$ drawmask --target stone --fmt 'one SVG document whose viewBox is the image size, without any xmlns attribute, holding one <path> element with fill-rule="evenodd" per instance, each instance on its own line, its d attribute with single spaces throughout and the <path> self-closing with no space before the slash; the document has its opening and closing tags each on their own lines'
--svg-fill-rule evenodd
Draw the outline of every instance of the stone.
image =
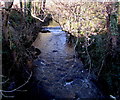
<svg viewBox="0 0 120 100">
<path fill-rule="evenodd" d="M 57 50 L 53 50 L 52 52 L 59 52 Z"/>
</svg>

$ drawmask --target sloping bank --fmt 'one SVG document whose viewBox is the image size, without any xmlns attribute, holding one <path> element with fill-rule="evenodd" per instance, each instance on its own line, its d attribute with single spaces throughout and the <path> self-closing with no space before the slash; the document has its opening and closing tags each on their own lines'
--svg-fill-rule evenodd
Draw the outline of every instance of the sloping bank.
<svg viewBox="0 0 120 100">
<path fill-rule="evenodd" d="M 117 47 L 115 49 L 111 49 L 111 41 L 110 35 L 109 35 L 106 33 L 101 33 L 103 34 L 91 35 L 87 36 L 82 36 L 78 38 L 75 38 L 74 36 L 74 41 L 77 41 L 76 48 L 75 48 L 77 53 L 77 57 L 81 59 L 84 65 L 85 69 L 87 69 L 93 76 L 93 77 L 92 81 L 97 84 L 99 88 L 103 91 L 104 95 L 108 98 L 115 98 L 119 99 L 120 97 L 120 89 L 119 85 L 120 79 L 120 59 L 120 40 L 118 37 L 117 40 Z M 120 25 L 118 25 L 119 32 L 120 34 Z M 119 37 L 120 35 L 116 36 Z"/>
<path fill-rule="evenodd" d="M 10 12 L 8 24 L 8 41 L 6 42 L 4 37 L 3 36 L 2 43 L 2 64 L 2 72 L 3 74 L 2 83 L 1 83 L 3 88 L 2 89 L 1 93 L 3 97 L 3 100 L 12 98 L 13 99 L 16 94 L 20 94 L 15 92 L 23 92 L 21 91 L 20 91 L 28 82 L 30 79 L 32 75 L 32 68 L 34 67 L 32 63 L 33 59 L 37 54 L 38 53 L 40 53 L 40 51 L 35 49 L 34 47 L 31 47 L 31 45 L 36 38 L 38 34 L 41 30 L 42 25 L 46 23 L 46 25 L 50 23 L 48 22 L 52 19 L 48 17 L 47 17 L 44 23 L 40 22 L 40 21 L 35 19 L 29 15 L 25 16 L 20 12 L 16 10 L 13 10 Z M 4 16 L 4 10 L 3 12 L 3 18 Z"/>
</svg>

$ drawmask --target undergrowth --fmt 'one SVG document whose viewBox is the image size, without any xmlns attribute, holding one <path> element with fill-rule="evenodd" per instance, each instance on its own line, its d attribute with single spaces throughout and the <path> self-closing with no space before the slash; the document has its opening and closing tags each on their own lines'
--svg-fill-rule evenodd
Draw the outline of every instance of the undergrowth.
<svg viewBox="0 0 120 100">
<path fill-rule="evenodd" d="M 95 75 L 94 80 L 98 81 L 100 87 L 106 95 L 113 95 L 118 98 L 120 97 L 120 86 L 119 88 L 120 78 L 120 47 L 119 42 L 120 44 L 120 40 L 118 37 L 118 45 L 116 49 L 114 50 L 111 49 L 110 40 L 109 35 L 106 33 L 102 34 L 94 35 L 87 36 L 89 37 L 84 36 L 79 38 L 79 40 L 78 44 L 76 48 L 76 50 L 78 53 L 78 55 L 81 59 L 84 64 L 86 69 L 90 69 L 89 68 L 91 64 L 91 68 L 90 72 Z M 87 52 L 88 52 L 90 56 L 89 58 Z M 86 51 L 86 46 L 87 48 L 88 51 Z M 86 40 L 87 38 L 87 42 Z"/>
</svg>

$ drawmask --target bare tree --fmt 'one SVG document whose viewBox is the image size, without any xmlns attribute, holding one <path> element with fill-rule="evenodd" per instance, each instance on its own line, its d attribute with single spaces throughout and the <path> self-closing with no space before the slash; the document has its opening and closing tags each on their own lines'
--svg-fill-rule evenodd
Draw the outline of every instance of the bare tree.
<svg viewBox="0 0 120 100">
<path fill-rule="evenodd" d="M 112 44 L 112 48 L 110 49 L 115 49 L 117 46 L 117 39 L 119 34 L 118 33 L 117 21 L 117 17 L 118 13 L 119 3 L 118 2 L 114 2 L 114 3 L 111 2 L 106 4 L 107 16 L 107 32 L 108 32 L 111 39 L 112 40 L 110 44 Z"/>
<path fill-rule="evenodd" d="M 7 42 L 8 40 L 8 22 L 10 10 L 12 7 L 14 0 L 12 0 L 8 2 L 5 2 L 5 6 L 3 20 L 3 36 Z"/>
<path fill-rule="evenodd" d="M 26 0 L 24 0 L 24 16 L 26 16 L 26 10 L 27 12 L 26 7 L 27 9 L 26 5 L 27 6 L 26 4 Z"/>
<path fill-rule="evenodd" d="M 46 0 L 42 0 L 42 9 L 45 10 Z"/>
<path fill-rule="evenodd" d="M 27 4 L 28 10 L 28 15 L 31 15 L 31 0 L 28 0 L 28 6 Z"/>
<path fill-rule="evenodd" d="M 23 8 L 22 1 L 22 0 L 20 0 L 20 3 L 21 13 Z"/>
</svg>

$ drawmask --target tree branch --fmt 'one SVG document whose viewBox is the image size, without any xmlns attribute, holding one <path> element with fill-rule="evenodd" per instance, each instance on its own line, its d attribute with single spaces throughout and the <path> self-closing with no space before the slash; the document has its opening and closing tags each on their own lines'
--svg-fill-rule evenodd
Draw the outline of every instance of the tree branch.
<svg viewBox="0 0 120 100">
<path fill-rule="evenodd" d="M 27 84 L 31 78 L 33 73 L 31 72 L 30 76 L 29 77 L 25 83 L 18 87 L 14 89 L 9 91 L 10 90 L 6 91 L 8 90 L 0 90 L 1 94 L 2 92 L 9 93 L 14 92 L 21 88 Z"/>
</svg>

